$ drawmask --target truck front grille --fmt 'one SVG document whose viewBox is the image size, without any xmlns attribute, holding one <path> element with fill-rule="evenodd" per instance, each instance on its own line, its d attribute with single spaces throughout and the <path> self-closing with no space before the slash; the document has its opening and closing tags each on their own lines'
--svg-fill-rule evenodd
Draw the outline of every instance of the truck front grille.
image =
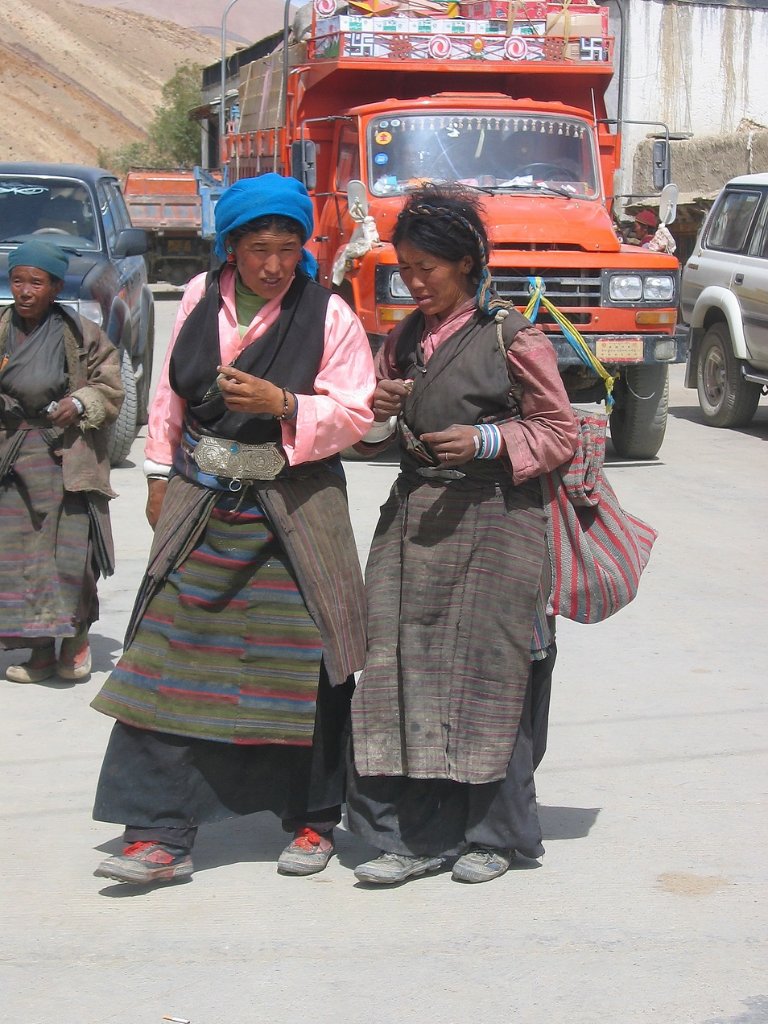
<svg viewBox="0 0 768 1024">
<path fill-rule="evenodd" d="M 494 267 L 492 271 L 495 287 L 500 296 L 521 309 L 526 307 L 530 297 L 529 277 L 542 277 L 545 287 L 544 295 L 560 310 L 566 312 L 570 320 L 578 325 L 590 323 L 590 313 L 577 313 L 579 308 L 592 309 L 600 307 L 601 293 L 601 272 L 593 270 L 568 271 L 565 275 L 562 270 L 552 269 L 537 270 L 532 268 L 526 273 L 517 268 Z M 541 307 L 536 323 L 553 323 L 552 316 Z"/>
</svg>

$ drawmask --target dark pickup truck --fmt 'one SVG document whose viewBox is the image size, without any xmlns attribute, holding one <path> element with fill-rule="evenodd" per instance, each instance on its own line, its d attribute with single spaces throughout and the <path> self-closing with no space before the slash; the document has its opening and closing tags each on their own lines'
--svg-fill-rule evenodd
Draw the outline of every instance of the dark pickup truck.
<svg viewBox="0 0 768 1024">
<path fill-rule="evenodd" d="M 59 301 L 100 325 L 120 353 L 123 385 L 127 394 L 119 418 L 111 430 L 110 459 L 114 466 L 125 459 L 140 426 L 147 422 L 154 347 L 154 309 L 144 257 L 148 246 L 146 232 L 133 227 L 117 177 L 103 169 L 75 165 L 30 163 L 0 163 L 0 307 L 12 302 L 7 267 L 8 254 L 16 245 L 34 236 L 56 243 L 69 254 L 69 267 Z"/>
</svg>

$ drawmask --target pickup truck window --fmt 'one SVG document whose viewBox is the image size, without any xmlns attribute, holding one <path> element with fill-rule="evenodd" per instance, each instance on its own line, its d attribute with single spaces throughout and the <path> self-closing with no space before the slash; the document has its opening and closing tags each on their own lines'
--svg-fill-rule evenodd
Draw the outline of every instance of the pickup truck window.
<svg viewBox="0 0 768 1024">
<path fill-rule="evenodd" d="M 593 142 L 589 126 L 577 118 L 487 112 L 480 115 L 462 116 L 455 113 L 379 117 L 372 120 L 368 128 L 368 172 L 371 191 L 376 195 L 400 194 L 415 180 L 454 181 L 495 191 L 552 186 L 575 196 L 592 197 L 599 193 Z"/>
<path fill-rule="evenodd" d="M 97 188 L 98 197 L 101 213 L 102 222 L 107 239 L 107 243 L 110 250 L 114 247 L 120 225 L 115 223 L 113 208 L 109 191 L 104 181 L 98 183 Z"/>
<path fill-rule="evenodd" d="M 16 178 L 0 178 L 0 240 L 22 239 L 31 235 L 49 236 L 50 241 L 57 241 L 56 236 L 71 236 L 66 239 L 58 237 L 60 243 L 72 244 L 83 249 L 99 249 L 94 210 L 89 192 L 81 183 L 66 179 L 20 177 Z"/>
<path fill-rule="evenodd" d="M 747 236 L 763 193 L 756 191 L 734 190 L 723 194 L 708 231 L 707 236 L 707 247 L 728 252 L 738 252 L 744 249 Z"/>
<path fill-rule="evenodd" d="M 113 213 L 113 219 L 118 230 L 126 229 L 131 227 L 131 221 L 128 209 L 122 194 L 116 182 L 111 182 L 108 187 L 110 195 L 110 203 Z"/>
</svg>

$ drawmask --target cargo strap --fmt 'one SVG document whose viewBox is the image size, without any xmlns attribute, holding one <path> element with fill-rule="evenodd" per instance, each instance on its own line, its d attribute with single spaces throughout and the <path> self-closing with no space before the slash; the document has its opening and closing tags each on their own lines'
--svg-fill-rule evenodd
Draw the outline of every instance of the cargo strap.
<svg viewBox="0 0 768 1024">
<path fill-rule="evenodd" d="M 601 377 L 604 383 L 606 393 L 605 400 L 608 411 L 614 405 L 613 390 L 617 376 L 613 376 L 591 350 L 578 330 L 568 319 L 545 295 L 542 277 L 528 277 L 531 298 L 524 312 L 525 317 L 534 323 L 542 305 L 551 315 L 561 330 L 563 335 L 585 365 L 597 376 Z"/>
</svg>

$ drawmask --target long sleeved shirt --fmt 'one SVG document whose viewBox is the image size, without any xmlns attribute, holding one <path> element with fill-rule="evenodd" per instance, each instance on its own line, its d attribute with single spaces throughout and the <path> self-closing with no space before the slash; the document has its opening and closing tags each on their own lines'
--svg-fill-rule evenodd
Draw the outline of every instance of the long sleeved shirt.
<svg viewBox="0 0 768 1024">
<path fill-rule="evenodd" d="M 362 324 L 340 296 L 331 295 L 326 312 L 324 352 L 312 395 L 298 395 L 298 412 L 294 421 L 281 421 L 282 443 L 289 464 L 294 465 L 326 458 L 355 443 L 366 433 L 372 422 L 371 399 L 376 384 L 370 347 Z M 169 362 L 179 331 L 191 311 L 204 295 L 206 275 L 201 274 L 191 280 L 183 295 L 150 412 L 145 457 L 158 465 L 171 466 L 174 452 L 180 441 L 185 403 L 171 388 L 169 380 Z M 222 365 L 228 365 L 249 345 L 257 341 L 277 319 L 286 290 L 265 304 L 257 313 L 241 338 L 235 306 L 235 270 L 227 266 L 222 272 L 220 282 L 222 301 L 218 316 L 219 339 Z"/>
<path fill-rule="evenodd" d="M 521 418 L 497 423 L 502 436 L 503 444 L 500 456 L 510 463 L 513 482 L 519 484 L 556 468 L 573 456 L 577 442 L 577 424 L 557 366 L 555 350 L 544 334 L 532 326 L 519 331 L 507 353 L 509 374 L 522 385 Z M 466 324 L 476 310 L 471 299 L 443 321 L 427 316 L 422 345 L 425 363 L 439 346 Z M 397 340 L 402 329 L 399 324 L 388 336 L 376 359 L 377 379 L 398 379 L 402 376 L 395 360 Z"/>
</svg>

